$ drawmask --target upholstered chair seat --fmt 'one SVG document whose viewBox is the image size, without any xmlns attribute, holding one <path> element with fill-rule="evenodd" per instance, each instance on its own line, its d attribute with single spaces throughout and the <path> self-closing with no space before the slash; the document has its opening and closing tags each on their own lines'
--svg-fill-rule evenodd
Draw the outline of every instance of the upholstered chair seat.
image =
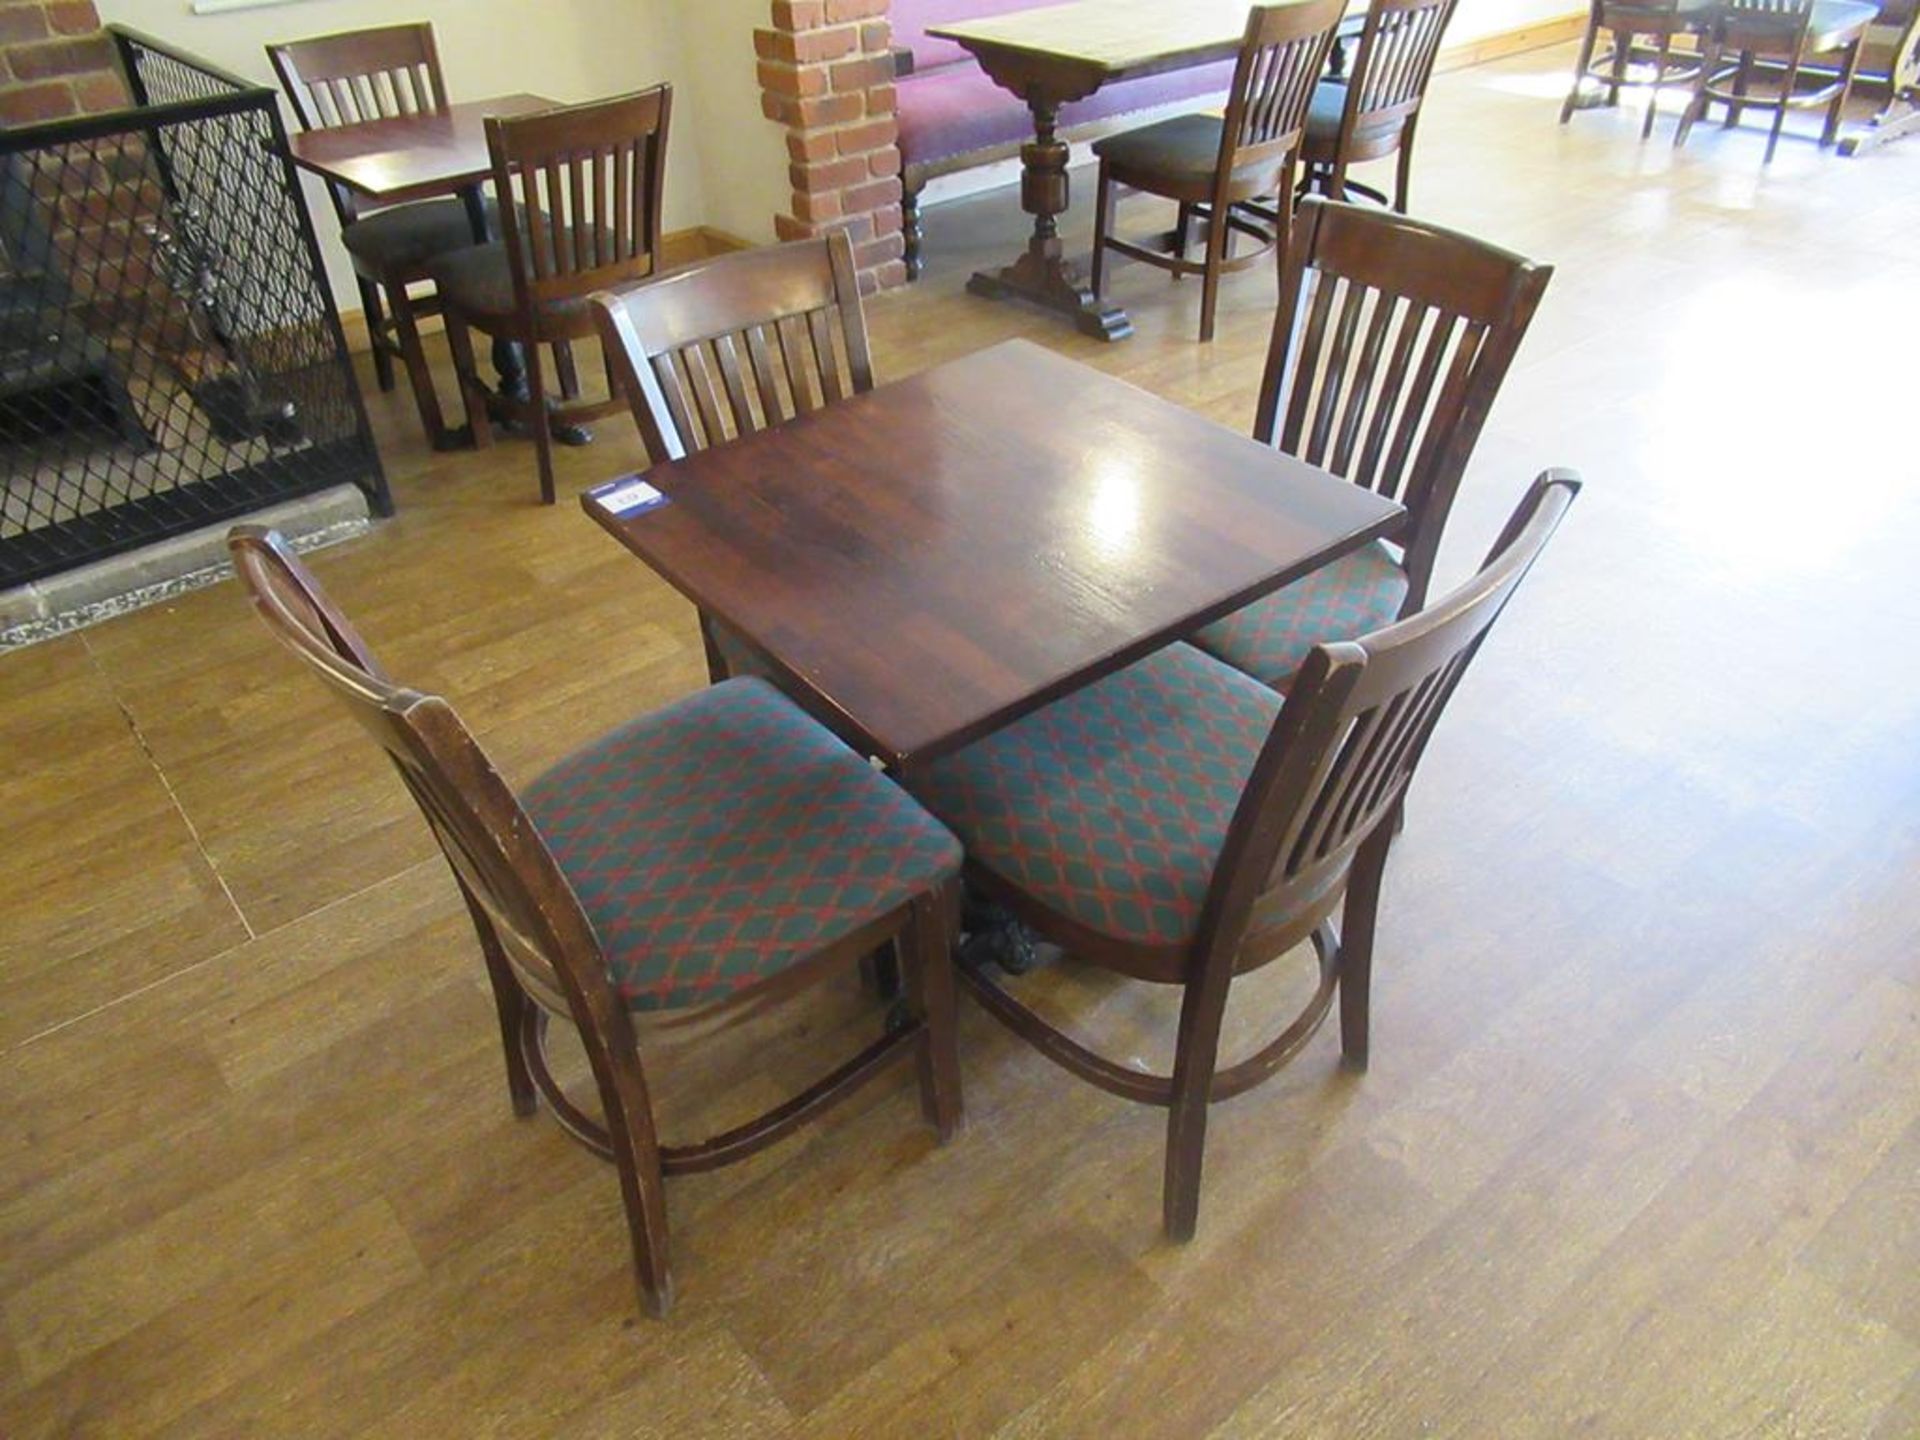
<svg viewBox="0 0 1920 1440">
<path fill-rule="evenodd" d="M 1410 589 L 1407 573 L 1387 546 L 1377 541 L 1232 614 L 1197 633 L 1193 641 L 1204 650 L 1283 693 L 1295 672 L 1315 645 L 1368 632 L 1398 618 Z"/>
</svg>

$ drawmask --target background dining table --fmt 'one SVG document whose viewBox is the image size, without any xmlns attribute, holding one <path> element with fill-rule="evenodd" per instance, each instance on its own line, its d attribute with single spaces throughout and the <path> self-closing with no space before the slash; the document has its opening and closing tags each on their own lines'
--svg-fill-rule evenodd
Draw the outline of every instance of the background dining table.
<svg viewBox="0 0 1920 1440">
<path fill-rule="evenodd" d="M 1240 607 L 1391 530 L 1404 512 L 1397 504 L 1092 368 L 1019 339 L 976 352 L 781 425 L 586 491 L 586 513 L 703 610 L 745 636 L 770 662 L 787 689 L 863 752 L 902 772 L 937 758 Z"/>
</svg>

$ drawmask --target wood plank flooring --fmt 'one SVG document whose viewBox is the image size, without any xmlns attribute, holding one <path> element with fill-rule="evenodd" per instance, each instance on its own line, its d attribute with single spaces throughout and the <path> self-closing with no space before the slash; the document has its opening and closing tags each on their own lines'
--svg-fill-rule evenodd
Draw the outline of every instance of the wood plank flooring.
<svg viewBox="0 0 1920 1440">
<path fill-rule="evenodd" d="M 637 1318 L 613 1173 L 541 1119 L 512 1119 L 479 963 L 454 890 L 400 787 L 314 685 L 275 650 L 230 583 L 0 660 L 0 1435 L 93 1436 L 1864 1437 L 1920 1436 L 1920 589 L 1910 582 L 1920 485 L 1910 414 L 1920 297 L 1920 142 L 1846 162 L 1790 138 L 1764 173 L 1757 130 L 1639 143 L 1637 109 L 1554 121 L 1571 53 L 1561 48 L 1443 77 L 1421 138 L 1414 207 L 1559 267 L 1457 506 L 1439 583 L 1466 573 L 1536 470 L 1571 463 L 1590 485 L 1480 662 L 1434 745 L 1386 882 L 1370 1075 L 1341 1074 L 1329 1032 L 1278 1081 L 1216 1111 L 1198 1239 L 1177 1249 L 1158 1236 L 1161 1117 L 1076 1085 L 967 1007 L 962 1022 L 969 1130 L 935 1148 L 903 1075 L 749 1165 L 670 1185 L 680 1306 L 664 1325 Z M 598 730 L 703 682 L 690 609 L 565 502 L 543 511 L 524 441 L 477 456 L 426 453 L 402 392 L 372 400 L 400 515 L 314 565 L 397 675 L 450 696 L 509 775 L 521 780 Z M 1215 345 L 1193 343 L 1199 287 L 1122 264 L 1112 286 L 1139 333 L 1111 348 L 961 292 L 965 274 L 1016 249 L 1024 227 L 1007 191 L 929 213 L 929 277 L 869 308 L 883 379 L 1021 333 L 1245 429 L 1275 298 L 1266 272 L 1228 280 Z M 648 1047 L 670 1134 L 723 1124 L 854 1048 L 876 1019 L 851 979 L 716 1046 Z M 1042 1002 L 1149 1064 L 1169 1052 L 1169 998 L 1062 966 L 1031 981 Z M 637 463 L 631 428 L 609 421 L 595 447 L 559 456 L 566 494 Z M 1237 1042 L 1305 975 L 1278 965 L 1235 998 Z M 1089 173 L 1068 232 L 1085 244 Z"/>
</svg>

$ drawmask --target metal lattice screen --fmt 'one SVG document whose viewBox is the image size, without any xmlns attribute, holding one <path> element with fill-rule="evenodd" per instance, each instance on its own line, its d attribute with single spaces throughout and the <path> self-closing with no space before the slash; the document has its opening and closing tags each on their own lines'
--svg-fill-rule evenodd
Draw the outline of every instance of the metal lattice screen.
<svg viewBox="0 0 1920 1440">
<path fill-rule="evenodd" d="M 345 481 L 361 486 L 378 512 L 390 512 L 385 483 L 292 171 L 273 94 L 136 35 L 114 30 L 135 106 L 109 115 L 0 132 L 0 589 Z"/>
</svg>

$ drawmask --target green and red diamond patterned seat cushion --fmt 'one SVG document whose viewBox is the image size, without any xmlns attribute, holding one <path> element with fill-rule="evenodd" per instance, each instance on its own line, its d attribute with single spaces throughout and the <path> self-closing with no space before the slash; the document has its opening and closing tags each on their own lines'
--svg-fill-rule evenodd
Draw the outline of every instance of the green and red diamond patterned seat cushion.
<svg viewBox="0 0 1920 1440">
<path fill-rule="evenodd" d="M 1056 911 L 1111 937 L 1148 946 L 1175 946 L 1191 940 L 1232 814 L 1282 704 L 1275 692 L 1189 646 L 1176 643 L 934 764 L 918 790 L 924 801 L 959 834 L 971 858 Z"/>
<path fill-rule="evenodd" d="M 773 975 L 956 874 L 962 854 L 954 837 L 894 784 L 758 678 L 726 681 L 635 720 L 562 760 L 525 789 L 522 802 L 593 924 L 617 990 L 633 1010 L 654 1010 L 714 1001 Z"/>
<path fill-rule="evenodd" d="M 1363 636 L 1396 620 L 1409 588 L 1406 573 L 1384 545 L 1376 541 L 1231 614 L 1194 635 L 1193 643 L 1239 670 L 1284 693 L 1315 644 Z"/>
</svg>

